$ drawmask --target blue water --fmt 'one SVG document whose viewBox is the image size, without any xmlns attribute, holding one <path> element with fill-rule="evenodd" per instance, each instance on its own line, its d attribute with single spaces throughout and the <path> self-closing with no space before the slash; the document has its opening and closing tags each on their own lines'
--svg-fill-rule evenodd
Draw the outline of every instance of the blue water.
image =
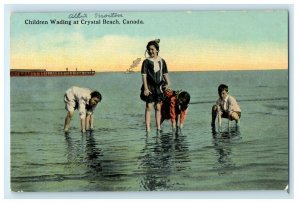
<svg viewBox="0 0 300 203">
<path fill-rule="evenodd" d="M 139 99 L 141 77 L 139 73 L 128 74 L 120 73 L 99 73 L 93 77 L 15 77 L 11 78 L 11 191 L 50 191 L 54 192 L 65 191 L 199 191 L 222 190 L 283 190 L 288 183 L 288 70 L 280 71 L 238 71 L 216 72 L 191 72 L 169 73 L 173 89 L 186 89 L 191 95 L 191 103 L 182 134 L 175 137 L 171 132 L 171 125 L 168 120 L 163 126 L 163 133 L 159 136 L 153 133 L 145 137 L 144 113 L 145 103 Z M 66 114 L 63 99 L 64 92 L 72 85 L 87 87 L 98 90 L 102 93 L 103 99 L 95 112 L 95 129 L 94 133 L 81 134 L 77 111 L 71 124 L 70 134 L 66 137 L 63 132 L 63 125 Z M 221 132 L 215 132 L 210 128 L 211 116 L 211 107 L 217 99 L 217 88 L 220 83 L 227 83 L 230 94 L 238 100 L 242 110 L 242 116 L 239 129 L 235 128 L 234 122 L 223 121 Z M 154 111 L 152 117 L 152 128 L 155 129 Z"/>
</svg>

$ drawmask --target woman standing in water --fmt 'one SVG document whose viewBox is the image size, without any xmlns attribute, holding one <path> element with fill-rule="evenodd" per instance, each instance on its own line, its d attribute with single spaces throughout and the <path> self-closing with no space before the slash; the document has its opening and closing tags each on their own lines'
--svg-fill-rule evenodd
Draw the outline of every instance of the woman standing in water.
<svg viewBox="0 0 300 203">
<path fill-rule="evenodd" d="M 142 66 L 141 71 L 143 84 L 141 90 L 140 98 L 146 102 L 145 113 L 145 117 L 146 129 L 147 135 L 151 130 L 151 113 L 154 106 L 155 110 L 155 116 L 156 120 L 157 134 L 160 134 L 161 130 L 161 108 L 162 102 L 164 98 L 164 90 L 169 89 L 170 83 L 166 61 L 159 56 L 158 57 L 159 49 L 159 44 L 160 40 L 159 39 L 148 42 L 147 46 L 146 46 L 149 57 L 144 60 Z"/>
</svg>

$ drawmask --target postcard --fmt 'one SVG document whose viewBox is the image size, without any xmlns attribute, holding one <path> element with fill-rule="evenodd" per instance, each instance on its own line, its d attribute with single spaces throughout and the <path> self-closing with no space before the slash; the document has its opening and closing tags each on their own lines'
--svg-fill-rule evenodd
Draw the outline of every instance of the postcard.
<svg viewBox="0 0 300 203">
<path fill-rule="evenodd" d="M 289 66 L 288 60 L 289 12 L 285 10 L 269 10 L 152 11 L 60 12 L 12 12 L 10 18 L 10 161 L 10 186 L 12 192 L 129 192 L 162 191 L 288 191 L 289 181 Z"/>
</svg>

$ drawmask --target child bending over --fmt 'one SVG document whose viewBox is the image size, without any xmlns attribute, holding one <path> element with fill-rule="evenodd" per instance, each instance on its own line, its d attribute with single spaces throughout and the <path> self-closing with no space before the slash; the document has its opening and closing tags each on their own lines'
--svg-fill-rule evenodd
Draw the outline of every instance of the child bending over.
<svg viewBox="0 0 300 203">
<path fill-rule="evenodd" d="M 173 133 L 176 132 L 180 132 L 183 127 L 184 121 L 186 117 L 189 101 L 190 103 L 190 96 L 188 92 L 184 91 L 173 91 L 169 89 L 167 90 L 166 91 L 166 97 L 163 102 L 161 110 L 161 123 L 163 123 L 163 121 L 167 119 L 171 119 L 172 129 Z"/>
<path fill-rule="evenodd" d="M 101 94 L 97 91 L 91 91 L 90 89 L 86 88 L 73 86 L 65 92 L 64 98 L 65 106 L 66 110 L 68 111 L 67 115 L 65 119 L 64 130 L 67 133 L 69 129 L 71 120 L 73 118 L 74 112 L 77 108 L 79 112 L 79 116 L 81 120 L 81 132 L 86 132 L 86 128 L 92 130 L 94 121 L 93 114 L 95 108 L 96 108 L 97 104 L 101 102 L 102 98 Z"/>
</svg>

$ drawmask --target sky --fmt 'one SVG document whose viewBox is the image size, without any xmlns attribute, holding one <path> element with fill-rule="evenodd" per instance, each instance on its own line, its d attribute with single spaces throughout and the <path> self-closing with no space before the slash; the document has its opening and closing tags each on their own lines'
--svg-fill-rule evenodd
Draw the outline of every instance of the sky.
<svg viewBox="0 0 300 203">
<path fill-rule="evenodd" d="M 160 50 L 159 55 L 166 60 L 169 71 L 205 71 L 238 70 L 283 69 L 288 69 L 288 10 L 245 10 L 243 11 L 181 11 L 173 12 L 169 11 L 149 12 L 93 12 L 71 13 L 67 12 L 57 13 L 12 13 L 10 19 L 10 69 L 36 69 L 59 70 L 88 70 L 92 69 L 98 72 L 105 71 L 125 71 L 138 58 L 145 59 L 146 42 L 160 38 Z M 123 20 L 143 21 L 143 24 L 123 24 Z M 71 21 L 71 25 L 67 24 L 51 24 L 51 20 L 62 21 Z M 121 24 L 103 24 L 103 19 L 117 21 Z M 102 24 L 83 24 L 89 21 L 98 21 Z M 33 24 L 34 21 L 45 21 L 49 24 Z M 133 70 L 140 71 L 141 63 Z M 114 17 L 104 17 L 108 15 Z"/>
</svg>

